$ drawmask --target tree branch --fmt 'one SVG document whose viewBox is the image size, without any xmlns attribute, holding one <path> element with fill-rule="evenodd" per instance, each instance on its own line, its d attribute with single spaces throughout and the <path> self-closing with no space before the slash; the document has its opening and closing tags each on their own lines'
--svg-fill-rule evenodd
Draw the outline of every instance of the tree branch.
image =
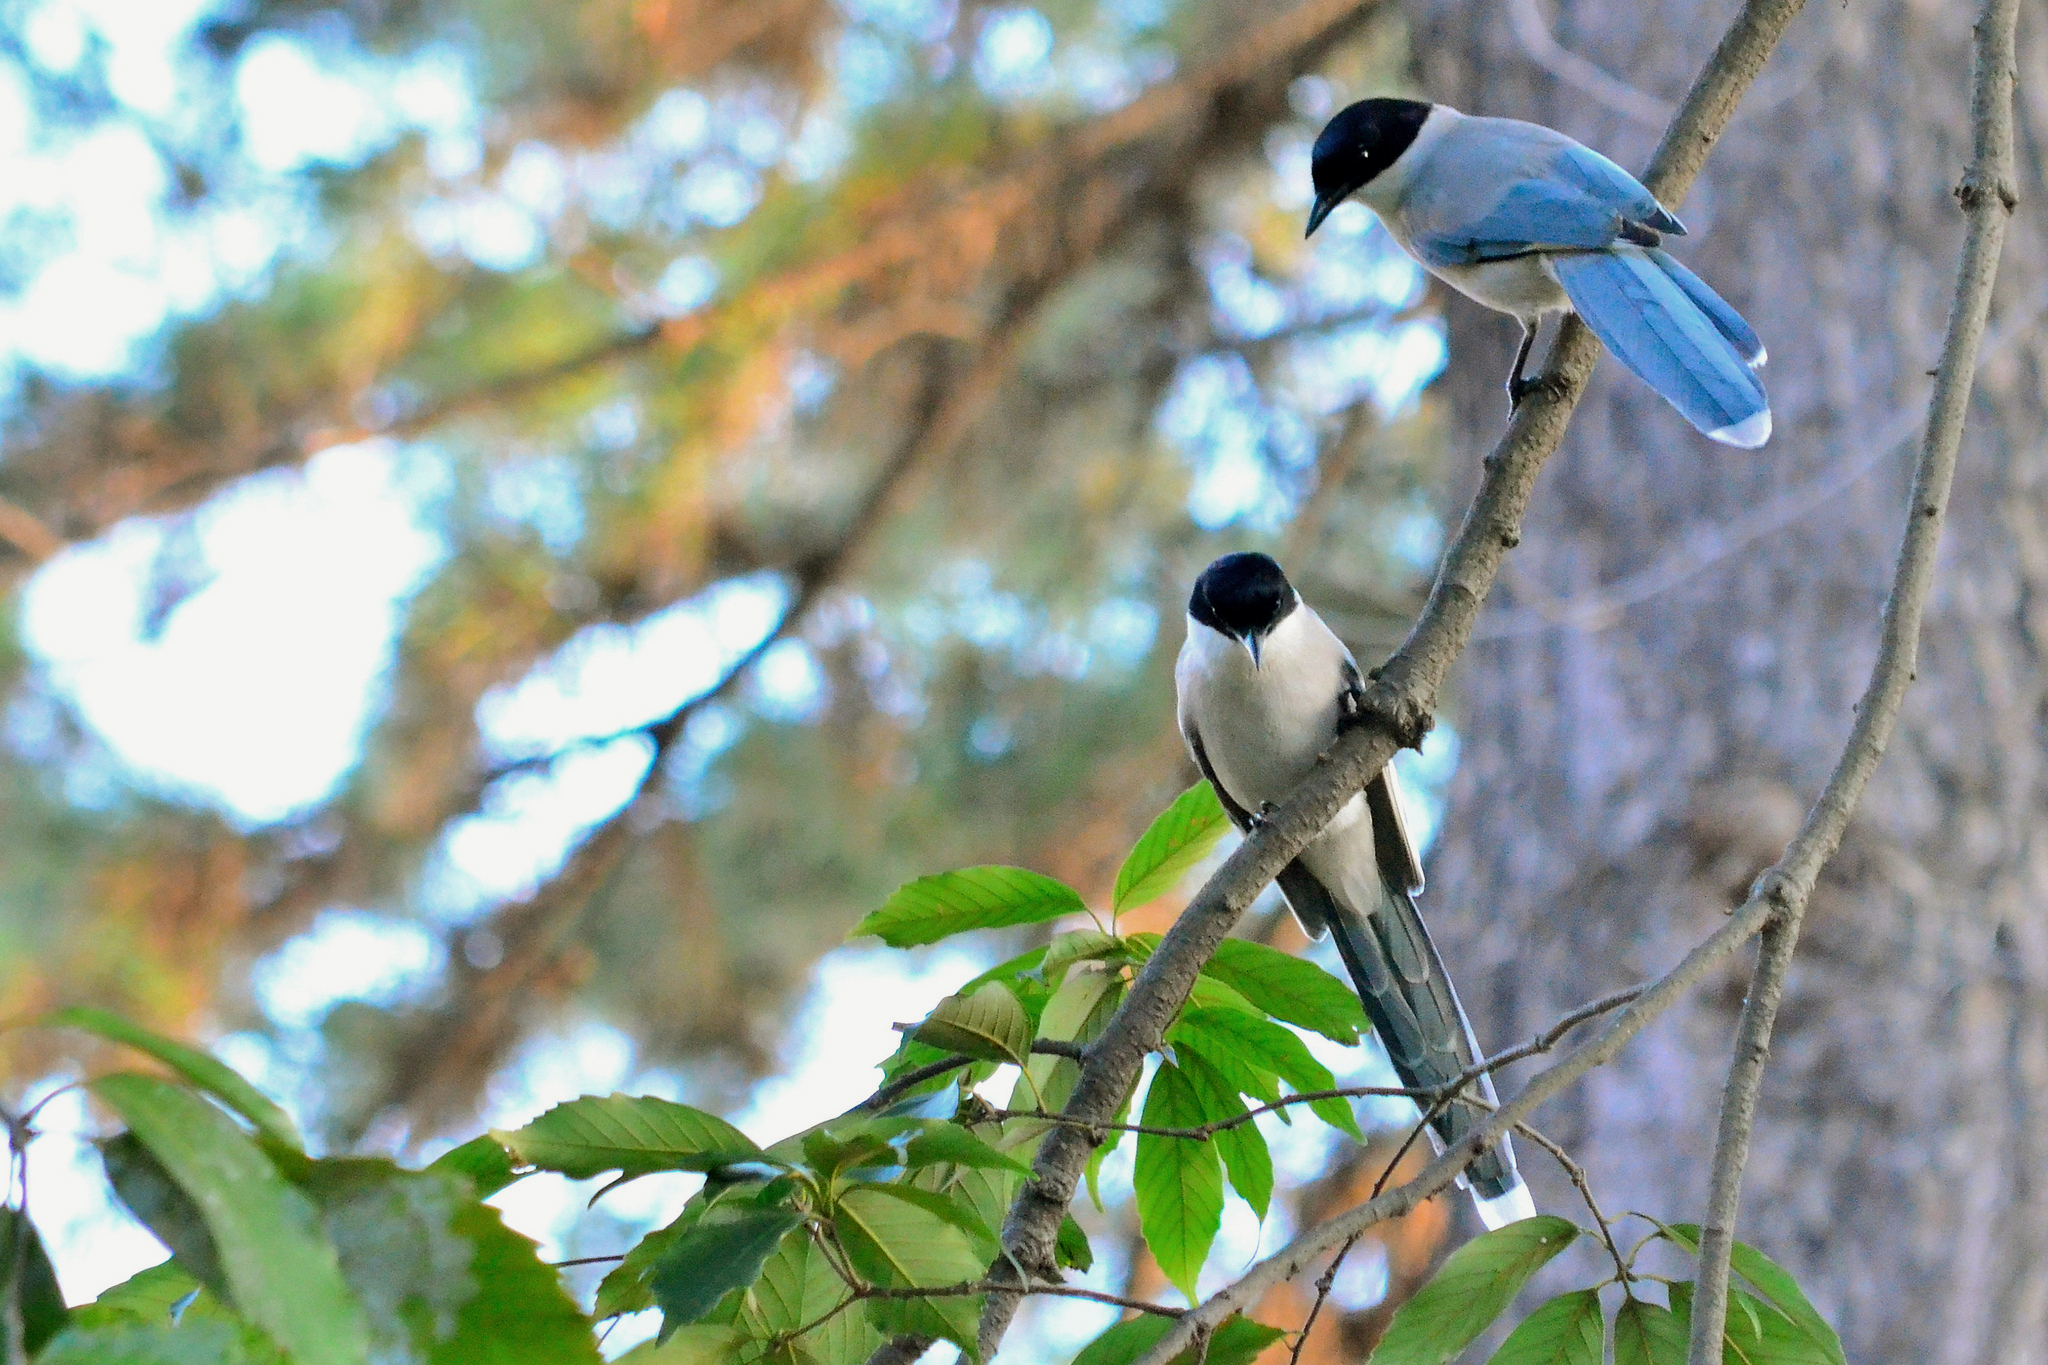
<svg viewBox="0 0 2048 1365">
<path fill-rule="evenodd" d="M 1766 928 L 1748 991 L 1724 1096 L 1701 1238 L 1689 1353 L 1690 1365 L 1719 1365 L 1733 1237 L 1757 1094 L 1787 973 L 1811 891 L 1822 865 L 1838 846 L 1848 820 L 1892 735 L 1906 690 L 1917 675 L 1918 643 L 2007 226 L 2016 203 L 2013 118 L 2018 0 L 1986 0 L 1975 30 L 1972 159 L 1955 193 L 1968 220 L 1955 291 L 1891 591 L 1883 613 L 1879 651 L 1845 749 L 1824 791 L 1786 855 L 1758 884 L 1780 894 L 1782 914 Z"/>
</svg>

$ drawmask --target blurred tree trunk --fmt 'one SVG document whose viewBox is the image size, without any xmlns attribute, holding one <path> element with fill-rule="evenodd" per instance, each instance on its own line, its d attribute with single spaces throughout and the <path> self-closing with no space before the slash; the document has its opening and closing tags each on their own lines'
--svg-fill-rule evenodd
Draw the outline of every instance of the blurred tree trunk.
<svg viewBox="0 0 2048 1365">
<path fill-rule="evenodd" d="M 1486 1040 L 1504 1046 L 1577 1001 L 1664 969 L 1712 926 L 1789 836 L 1836 754 L 1873 654 L 1878 612 L 1900 531 L 1908 456 L 1897 418 L 1923 405 L 1946 316 L 1962 220 L 1950 195 L 1968 153 L 1969 28 L 1977 6 L 1954 0 L 1811 4 L 1773 60 L 1683 213 L 1693 233 L 1677 250 L 1751 318 L 1766 339 L 1778 435 L 1755 455 L 1711 446 L 1607 360 L 1536 502 L 1504 591 L 1460 675 L 1453 722 L 1465 744 L 1430 891 L 1445 944 Z M 2038 1361 L 2048 1302 L 2048 771 L 2041 759 L 2048 593 L 2048 335 L 2035 325 L 2048 281 L 2040 136 L 2048 127 L 2048 39 L 2038 7 L 2022 23 L 2020 212 L 2007 246 L 1990 354 L 1977 388 L 1940 581 L 1904 726 L 1808 919 L 1767 1078 L 1738 1234 L 1794 1268 L 1860 1361 Z M 1655 143 L 1654 101 L 1675 101 L 1735 10 L 1734 0 L 1410 0 L 1421 90 L 1469 111 L 1549 122 L 1639 169 Z M 1592 1170 L 1607 1208 L 1697 1217 L 1745 963 L 1543 1117 Z M 1513 324 L 1455 300 L 1448 305 L 1452 367 L 1437 389 L 1470 475 L 1501 426 Z M 1688 548 L 1715 555 L 1706 531 L 1769 532 L 1599 619 L 1573 608 Z M 1635 86 L 1606 92 L 1530 36 L 1533 16 L 1564 49 Z M 1531 1153 L 1539 1203 L 1575 1214 L 1570 1188 Z"/>
</svg>

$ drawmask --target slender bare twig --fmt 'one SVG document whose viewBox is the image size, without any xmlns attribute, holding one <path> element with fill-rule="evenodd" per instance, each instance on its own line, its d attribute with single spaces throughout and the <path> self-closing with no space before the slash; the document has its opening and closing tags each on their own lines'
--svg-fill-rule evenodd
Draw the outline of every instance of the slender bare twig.
<svg viewBox="0 0 2048 1365">
<path fill-rule="evenodd" d="M 1606 1217 L 1592 1191 L 1589 1177 L 1584 1169 L 1561 1145 L 1526 1122 L 1516 1124 L 1516 1131 L 1547 1152 L 1565 1172 L 1579 1192 L 1591 1215 L 1615 1266 L 1617 1281 L 1626 1289 L 1635 1277 L 1614 1239 L 1611 1220 Z"/>
<path fill-rule="evenodd" d="M 1323 1273 L 1314 1283 L 1315 1294 L 1310 1309 L 1290 1346 L 1289 1365 L 1299 1365 L 1301 1354 L 1324 1306 L 1333 1291 L 1336 1277 L 1360 1238 L 1355 1235 L 1340 1247 Z"/>
<path fill-rule="evenodd" d="M 1734 1228 L 1759 1087 L 1783 987 L 1815 876 L 1840 839 L 1851 812 L 1888 744 L 1907 688 L 1916 676 L 1918 643 L 2008 221 L 2016 204 L 2013 114 L 2018 0 L 1986 0 L 1976 28 L 1972 158 L 1956 193 L 1968 221 L 1952 304 L 1892 587 L 1883 612 L 1879 650 L 1847 743 L 1830 781 L 1786 855 L 1758 883 L 1784 885 L 1780 915 L 1765 929 L 1746 1000 L 1724 1096 L 1701 1238 L 1689 1353 L 1690 1365 L 1715 1365 L 1721 1359 Z"/>
</svg>

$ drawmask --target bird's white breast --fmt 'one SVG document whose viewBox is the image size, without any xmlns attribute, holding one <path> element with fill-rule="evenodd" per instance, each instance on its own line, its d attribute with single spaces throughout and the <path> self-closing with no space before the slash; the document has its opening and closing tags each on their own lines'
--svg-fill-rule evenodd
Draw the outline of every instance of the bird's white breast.
<svg viewBox="0 0 2048 1365">
<path fill-rule="evenodd" d="M 1262 643 L 1262 665 L 1255 669 L 1243 645 L 1190 618 L 1187 639 L 1177 660 L 1176 675 L 1182 732 L 1199 734 L 1211 768 L 1234 802 L 1255 813 L 1264 802 L 1283 803 L 1335 740 L 1349 651 L 1312 610 L 1302 604 L 1281 621 Z M 1364 912 L 1376 904 L 1377 877 L 1370 812 L 1362 794 L 1349 801 L 1302 856 L 1330 890 Z"/>
</svg>

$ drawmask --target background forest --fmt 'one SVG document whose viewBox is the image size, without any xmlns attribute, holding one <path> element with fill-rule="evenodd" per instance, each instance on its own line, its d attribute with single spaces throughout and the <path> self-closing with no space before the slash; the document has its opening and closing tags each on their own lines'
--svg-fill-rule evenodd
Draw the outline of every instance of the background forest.
<svg viewBox="0 0 2048 1365">
<path fill-rule="evenodd" d="M 1268 548 L 1368 666 L 1399 642 L 1500 422 L 1514 325 L 1443 294 L 1352 204 L 1305 244 L 1308 145 L 1328 113 L 1363 94 L 1401 92 L 1550 123 L 1639 168 L 1734 0 L 1046 0 L 1034 7 L 937 0 L 8 0 L 0 4 L 0 687 L 0 1017 L 91 1003 L 209 1046 L 292 1112 L 318 1149 L 426 1156 L 585 1092 L 663 1093 L 777 1137 L 862 1099 L 903 1021 L 1040 934 L 894 954 L 844 936 L 906 879 L 974 862 L 1033 867 L 1105 903 L 1124 851 L 1193 776 L 1172 726 L 1171 663 L 1192 576 L 1224 549 Z M 1688 202 L 1685 254 L 1766 337 L 1778 436 L 1756 454 L 1707 447 L 1642 386 L 1602 364 L 1422 754 L 1401 757 L 1435 831 L 1425 909 L 1484 1041 L 1505 1046 L 1581 1001 L 1666 969 L 1776 856 L 1839 747 L 1865 670 L 1961 227 L 1950 192 L 1968 149 L 1969 13 L 1943 0 L 1813 4 L 1791 27 Z M 1742 1234 L 1795 1272 L 1857 1360 L 2033 1360 L 2048 1302 L 2048 777 L 2040 735 L 2048 689 L 2048 240 L 2048 38 L 2034 10 L 2020 22 L 2019 195 L 1918 682 L 1893 750 L 1814 905 L 1765 1089 Z M 1698 1206 L 1742 975 L 1735 968 L 1544 1115 L 1616 1207 L 1687 1217 Z M 42 1111 L 28 1189 L 67 1298 L 89 1299 L 165 1253 L 112 1203 L 93 1146 L 108 1117 L 71 1091 Z M 1384 1230 L 1349 1263 L 1306 1360 L 1358 1359 L 1470 1218 L 1441 1200 Z M 681 1203 L 680 1177 L 647 1179 L 585 1212 L 596 1183 L 543 1178 L 499 1201 L 552 1260 L 613 1254 Z M 1234 1203 L 1217 1261 L 1237 1264 L 1376 1176 L 1356 1145 L 1306 1132 L 1274 1149 L 1282 1198 L 1264 1228 Z M 108 1060 L 81 1036 L 13 1028 L 0 1036 L 12 1094 L 32 1101 Z M 1128 1212 L 1129 1165 L 1107 1169 L 1092 1284 L 1156 1291 Z M 1065 1360 L 1114 1313 L 1035 1305 L 1019 1344 Z M 1318 1051 L 1348 1084 L 1384 1076 L 1368 1048 Z M 1574 1198 L 1558 1169 L 1523 1156 L 1540 1206 Z M 1270 906 L 1246 932 L 1305 948 Z M 1126 923 L 1163 929 L 1171 898 Z"/>
</svg>

